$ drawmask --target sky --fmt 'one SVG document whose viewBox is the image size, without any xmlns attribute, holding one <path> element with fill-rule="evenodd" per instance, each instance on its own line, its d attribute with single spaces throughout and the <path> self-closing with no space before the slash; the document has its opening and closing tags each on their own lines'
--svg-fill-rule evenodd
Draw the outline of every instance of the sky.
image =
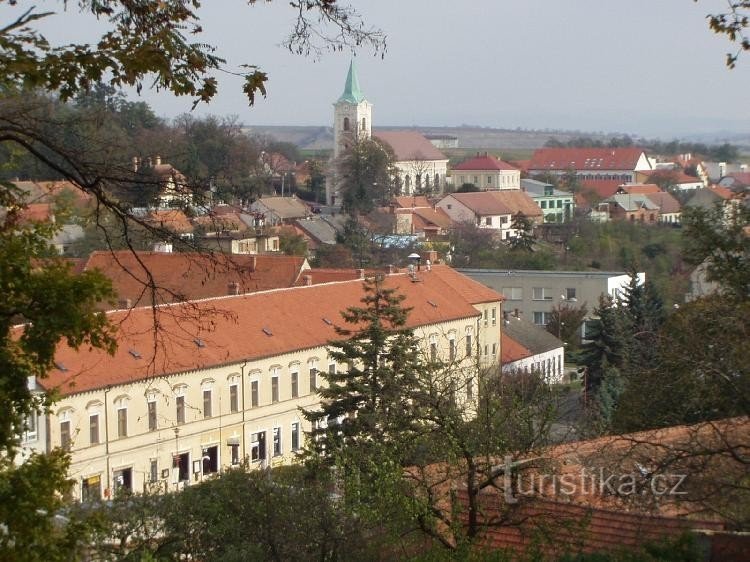
<svg viewBox="0 0 750 562">
<path fill-rule="evenodd" d="M 706 14 L 724 9 L 726 0 L 468 0 L 354 0 L 349 2 L 362 16 L 367 25 L 382 29 L 387 36 L 387 50 L 383 58 L 364 48 L 356 53 L 360 84 L 373 109 L 374 126 L 456 126 L 464 124 L 500 128 L 567 129 L 594 132 L 615 132 L 669 138 L 691 134 L 723 131 L 750 132 L 750 52 L 743 56 L 734 70 L 725 68 L 725 54 L 735 48 L 723 37 L 714 35 L 707 27 Z M 248 5 L 246 0 L 205 0 L 200 11 L 204 32 L 199 40 L 215 45 L 231 69 L 250 63 L 269 73 L 268 96 L 249 109 L 241 90 L 241 80 L 228 74 L 219 76 L 221 93 L 209 104 L 197 107 L 195 114 L 236 115 L 245 125 L 331 125 L 333 103 L 341 93 L 352 52 L 326 53 L 319 58 L 294 55 L 280 45 L 294 22 L 294 12 L 285 0 Z M 33 5 L 62 12 L 43 23 L 42 31 L 53 41 L 93 40 L 98 26 L 78 14 L 73 1 L 64 13 L 61 2 L 39 0 Z M 160 116 L 173 117 L 191 110 L 191 100 L 145 91 L 140 95 Z"/>
</svg>

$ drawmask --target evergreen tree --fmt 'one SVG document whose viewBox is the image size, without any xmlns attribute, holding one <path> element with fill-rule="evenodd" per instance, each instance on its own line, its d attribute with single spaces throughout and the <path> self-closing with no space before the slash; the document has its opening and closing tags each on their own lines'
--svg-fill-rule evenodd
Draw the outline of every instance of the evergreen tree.
<svg viewBox="0 0 750 562">
<path fill-rule="evenodd" d="M 509 245 L 512 250 L 517 251 L 521 251 L 532 252 L 534 247 L 533 224 L 529 218 L 519 212 L 513 218 L 511 228 L 516 230 L 516 235 L 509 240 Z"/>
<path fill-rule="evenodd" d="M 618 369 L 622 367 L 626 354 L 627 344 L 625 340 L 626 333 L 623 316 L 617 308 L 614 299 L 608 295 L 601 295 L 599 305 L 594 312 L 598 319 L 589 323 L 589 328 L 586 336 L 589 341 L 583 346 L 581 360 L 587 370 L 586 389 L 590 396 L 596 395 L 604 376 L 604 371 L 606 367 Z"/>
<path fill-rule="evenodd" d="M 320 373 L 328 384 L 319 391 L 322 399 L 321 410 L 304 411 L 305 418 L 314 425 L 309 440 L 314 454 L 333 459 L 337 452 L 349 447 L 366 446 L 376 441 L 382 444 L 408 439 L 415 419 L 410 389 L 417 389 L 420 365 L 417 339 L 411 330 L 404 328 L 409 310 L 400 307 L 404 297 L 384 285 L 384 279 L 378 276 L 366 279 L 363 284 L 364 291 L 363 306 L 348 308 L 342 315 L 348 327 L 335 327 L 340 339 L 331 343 L 331 357 L 339 363 L 348 365 L 345 371 Z"/>
</svg>

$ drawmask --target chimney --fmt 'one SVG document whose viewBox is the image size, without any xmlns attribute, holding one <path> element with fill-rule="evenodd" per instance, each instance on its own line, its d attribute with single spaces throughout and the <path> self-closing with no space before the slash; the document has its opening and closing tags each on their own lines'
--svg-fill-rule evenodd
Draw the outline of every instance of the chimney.
<svg viewBox="0 0 750 562">
<path fill-rule="evenodd" d="M 484 154 L 485 157 L 488 157 L 489 156 L 488 151 L 485 151 Z"/>
<path fill-rule="evenodd" d="M 365 277 L 365 270 L 363 269 L 358 269 L 356 270 L 357 278 L 360 279 L 364 279 Z"/>
<path fill-rule="evenodd" d="M 254 254 L 250 259 L 250 264 L 249 264 L 251 273 L 256 271 L 257 263 L 257 258 Z"/>
<path fill-rule="evenodd" d="M 240 287 L 239 282 L 235 281 L 232 281 L 228 283 L 227 290 L 227 294 L 230 295 L 239 295 Z"/>
<path fill-rule="evenodd" d="M 132 300 L 128 298 L 123 298 L 125 299 L 119 299 L 118 301 L 118 305 L 117 305 L 119 310 L 124 310 L 133 308 L 132 301 Z"/>
<path fill-rule="evenodd" d="M 312 284 L 312 276 L 308 274 L 303 276 L 303 282 L 304 286 L 311 286 Z"/>
<path fill-rule="evenodd" d="M 161 165 L 161 156 L 159 155 L 155 155 L 154 158 L 154 165 L 157 166 Z"/>
</svg>

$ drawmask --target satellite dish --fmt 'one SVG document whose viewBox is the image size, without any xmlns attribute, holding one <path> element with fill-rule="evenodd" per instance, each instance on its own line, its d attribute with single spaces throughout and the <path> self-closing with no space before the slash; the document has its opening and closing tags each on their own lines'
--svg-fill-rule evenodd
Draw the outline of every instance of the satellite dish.
<svg viewBox="0 0 750 562">
<path fill-rule="evenodd" d="M 408 259 L 420 259 L 421 257 L 420 255 L 416 253 L 413 253 L 408 256 Z"/>
</svg>

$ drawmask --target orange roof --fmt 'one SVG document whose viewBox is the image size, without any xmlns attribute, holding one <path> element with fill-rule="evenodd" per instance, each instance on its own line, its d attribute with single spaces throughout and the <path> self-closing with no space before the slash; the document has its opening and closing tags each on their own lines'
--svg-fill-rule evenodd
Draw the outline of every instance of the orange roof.
<svg viewBox="0 0 750 562">
<path fill-rule="evenodd" d="M 511 363 L 534 355 L 531 351 L 507 334 L 501 331 L 502 333 L 501 356 L 501 364 Z"/>
<path fill-rule="evenodd" d="M 146 220 L 158 227 L 171 230 L 179 234 L 193 232 L 193 227 L 190 221 L 183 211 L 176 209 L 171 209 L 167 210 L 156 210 L 149 213 Z"/>
<path fill-rule="evenodd" d="M 19 211 L 19 218 L 22 223 L 33 222 L 47 222 L 53 219 L 54 215 L 52 211 L 52 205 L 49 203 L 32 203 L 27 205 Z"/>
<path fill-rule="evenodd" d="M 416 230 L 432 227 L 438 227 L 442 229 L 450 229 L 453 225 L 453 221 L 442 208 L 435 209 L 431 208 L 417 208 L 412 211 L 413 218 Z"/>
<path fill-rule="evenodd" d="M 542 210 L 526 192 L 518 190 L 503 190 L 499 191 L 485 191 L 481 192 L 453 193 L 448 196 L 454 198 L 475 213 L 479 215 L 517 214 L 519 212 L 528 217 L 542 217 Z"/>
<path fill-rule="evenodd" d="M 517 170 L 516 167 L 492 155 L 486 154 L 482 156 L 478 154 L 477 156 L 464 161 L 453 167 L 453 170 L 466 171 L 498 171 Z"/>
<path fill-rule="evenodd" d="M 708 188 L 710 191 L 723 199 L 731 199 L 735 195 L 733 191 L 728 188 L 718 185 L 713 185 Z"/>
<path fill-rule="evenodd" d="M 323 346 L 337 337 L 333 326 L 344 324 L 339 313 L 348 306 L 359 306 L 364 295 L 362 281 L 355 280 L 261 292 L 157 307 L 147 307 L 107 313 L 115 329 L 119 346 L 113 357 L 99 350 L 84 347 L 76 352 L 61 342 L 54 360 L 66 370 L 55 369 L 39 383 L 46 389 L 56 389 L 63 395 L 103 388 L 109 385 L 130 383 L 138 380 L 275 356 L 290 352 Z M 406 296 L 402 305 L 411 309 L 407 324 L 410 328 L 466 318 L 473 320 L 479 313 L 463 295 L 469 295 L 473 300 L 484 297 L 499 301 L 503 297 L 445 266 L 436 266 L 430 272 L 420 271 L 417 283 L 407 273 L 386 276 L 385 285 Z M 159 325 L 159 332 L 154 332 L 155 320 Z"/>
<path fill-rule="evenodd" d="M 588 180 L 584 179 L 579 181 L 584 191 L 592 192 L 604 199 L 610 197 L 616 193 L 618 189 L 622 184 L 622 180 Z"/>
<path fill-rule="evenodd" d="M 659 192 L 657 193 L 653 193 L 647 194 L 647 198 L 653 202 L 654 204 L 658 206 L 661 214 L 666 214 L 677 213 L 681 211 L 681 205 L 677 199 L 669 193 L 665 192 Z"/>
<path fill-rule="evenodd" d="M 634 170 L 644 150 L 637 147 L 625 147 L 623 148 L 543 148 L 535 150 L 528 170 L 540 171 L 549 170 L 565 170 L 570 169 L 583 171 Z"/>
<path fill-rule="evenodd" d="M 651 194 L 658 193 L 662 192 L 661 188 L 655 184 L 624 184 L 619 186 L 619 190 L 623 191 L 624 193 L 631 194 Z"/>
<path fill-rule="evenodd" d="M 396 207 L 403 208 L 431 207 L 432 206 L 426 196 L 416 195 L 411 196 L 398 196 L 393 198 L 393 202 L 398 206 Z"/>
<path fill-rule="evenodd" d="M 372 136 L 390 146 L 394 153 L 396 161 L 403 161 L 424 160 L 428 161 L 437 160 L 447 160 L 446 156 L 439 150 L 427 139 L 421 133 L 414 131 L 376 131 Z"/>
<path fill-rule="evenodd" d="M 146 286 L 151 275 L 157 287 L 155 298 L 157 304 L 227 295 L 230 283 L 238 283 L 238 293 L 244 293 L 293 286 L 297 281 L 305 261 L 303 257 L 263 255 L 238 255 L 182 253 L 132 252 L 124 250 L 114 252 L 98 251 L 91 254 L 85 266 L 86 270 L 98 269 L 111 280 L 119 299 L 131 299 L 133 306 L 151 305 L 154 300 L 150 291 Z"/>
<path fill-rule="evenodd" d="M 193 219 L 193 224 L 203 227 L 209 232 L 234 231 L 245 231 L 248 227 L 241 219 L 237 213 L 227 212 L 223 212 L 216 214 L 212 213 L 207 215 L 200 216 Z"/>
</svg>

